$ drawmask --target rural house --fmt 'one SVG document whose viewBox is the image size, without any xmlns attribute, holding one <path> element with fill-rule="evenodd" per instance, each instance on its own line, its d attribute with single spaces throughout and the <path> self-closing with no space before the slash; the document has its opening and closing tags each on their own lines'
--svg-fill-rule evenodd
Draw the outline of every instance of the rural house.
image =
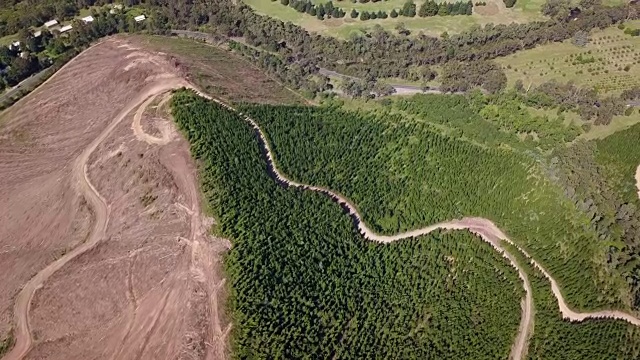
<svg viewBox="0 0 640 360">
<path fill-rule="evenodd" d="M 51 28 L 57 26 L 59 24 L 57 20 L 52 20 L 45 22 L 44 25 L 47 28 Z"/>
</svg>

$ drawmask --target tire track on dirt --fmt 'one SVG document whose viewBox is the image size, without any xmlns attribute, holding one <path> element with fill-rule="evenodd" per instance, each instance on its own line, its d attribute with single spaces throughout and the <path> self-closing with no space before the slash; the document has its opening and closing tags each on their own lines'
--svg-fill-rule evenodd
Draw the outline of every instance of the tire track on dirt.
<svg viewBox="0 0 640 360">
<path fill-rule="evenodd" d="M 45 281 L 54 273 L 76 257 L 91 249 L 101 240 L 105 238 L 111 208 L 89 180 L 86 166 L 90 156 L 112 131 L 135 107 L 140 105 L 147 98 L 165 91 L 187 85 L 183 80 L 167 77 L 154 84 L 150 85 L 129 103 L 117 116 L 83 152 L 76 160 L 72 170 L 73 182 L 77 187 L 78 192 L 83 195 L 91 205 L 95 215 L 95 222 L 88 240 L 65 255 L 51 263 L 29 280 L 18 294 L 14 307 L 15 330 L 16 342 L 11 351 L 4 356 L 4 360 L 20 360 L 28 353 L 33 342 L 29 320 L 30 306 L 35 292 L 42 287 Z"/>
<path fill-rule="evenodd" d="M 523 308 L 520 327 L 510 355 L 510 359 L 519 360 L 525 357 L 527 349 L 527 342 L 533 330 L 533 306 L 532 291 L 525 272 L 512 255 L 500 245 L 504 241 L 518 249 L 528 260 L 530 264 L 543 273 L 550 283 L 552 292 L 557 300 L 563 319 L 580 322 L 589 319 L 597 319 L 604 318 L 622 320 L 626 321 L 636 326 L 640 326 L 640 319 L 627 313 L 616 310 L 606 310 L 591 312 L 576 312 L 568 306 L 556 281 L 545 269 L 524 250 L 503 233 L 493 222 L 488 219 L 477 217 L 468 217 L 439 223 L 422 228 L 389 236 L 377 234 L 364 223 L 354 204 L 344 196 L 338 193 L 322 187 L 299 183 L 288 178 L 277 168 L 272 150 L 263 131 L 255 120 L 227 104 L 196 91 L 200 95 L 236 113 L 252 126 L 258 136 L 259 144 L 267 160 L 267 169 L 279 184 L 285 187 L 293 187 L 322 193 L 338 203 L 348 215 L 352 218 L 355 225 L 364 238 L 381 243 L 390 243 L 401 240 L 425 235 L 439 229 L 460 230 L 467 230 L 477 235 L 492 246 L 500 253 L 510 261 L 512 265 L 518 272 L 523 284 L 526 294 L 523 300 Z"/>
</svg>

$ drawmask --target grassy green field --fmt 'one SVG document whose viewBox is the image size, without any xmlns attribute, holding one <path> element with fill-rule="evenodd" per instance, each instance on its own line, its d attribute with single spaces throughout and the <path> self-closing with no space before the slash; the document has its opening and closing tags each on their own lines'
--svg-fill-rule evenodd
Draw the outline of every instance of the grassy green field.
<svg viewBox="0 0 640 360">
<path fill-rule="evenodd" d="M 249 0 L 242 0 L 248 5 L 255 9 L 258 13 L 279 19 L 283 21 L 289 21 L 303 27 L 307 30 L 341 38 L 348 38 L 353 35 L 371 30 L 375 25 L 379 25 L 386 30 L 394 31 L 396 26 L 401 23 L 415 34 L 421 32 L 431 35 L 439 35 L 444 32 L 457 33 L 468 29 L 475 25 L 494 24 L 506 24 L 514 22 L 521 23 L 543 18 L 538 12 L 543 1 L 539 0 L 525 0 L 522 5 L 517 4 L 513 9 L 505 9 L 500 0 L 490 0 L 482 15 L 478 13 L 468 16 L 438 16 L 423 18 L 417 17 L 411 18 L 403 17 L 371 20 L 365 21 L 350 18 L 349 13 L 351 9 L 376 11 L 381 10 L 389 11 L 402 8 L 403 0 L 393 0 L 362 4 L 348 1 L 334 2 L 334 6 L 339 6 L 347 11 L 346 17 L 342 19 L 329 19 L 322 21 L 310 15 L 299 13 L 290 7 L 282 5 L 279 1 Z M 500 1 L 500 6 L 494 5 L 492 1 Z M 416 2 L 419 8 L 421 1 Z M 321 0 L 315 0 L 315 2 L 324 2 Z"/>
<path fill-rule="evenodd" d="M 569 41 L 545 45 L 511 55 L 497 60 L 503 67 L 507 75 L 510 86 L 518 80 L 523 81 L 525 87 L 542 83 L 551 80 L 562 82 L 572 81 L 581 86 L 593 87 L 602 93 L 616 93 L 631 87 L 640 85 L 640 37 L 631 37 L 615 26 L 601 31 L 592 32 L 590 42 L 584 47 L 575 46 Z M 640 22 L 636 21 L 624 24 L 634 29 L 640 27 Z"/>
</svg>

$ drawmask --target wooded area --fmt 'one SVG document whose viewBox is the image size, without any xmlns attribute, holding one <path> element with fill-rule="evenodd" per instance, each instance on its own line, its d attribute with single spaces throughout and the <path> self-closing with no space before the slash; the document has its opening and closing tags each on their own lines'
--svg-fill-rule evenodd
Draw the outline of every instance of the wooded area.
<svg viewBox="0 0 640 360">
<path fill-rule="evenodd" d="M 231 285 L 230 305 L 234 320 L 233 351 L 236 358 L 295 358 L 384 359 L 394 358 L 481 359 L 507 358 L 520 320 L 520 301 L 523 289 L 515 270 L 491 247 L 467 232 L 436 232 L 431 235 L 384 245 L 364 240 L 356 231 L 350 219 L 338 205 L 322 194 L 279 186 L 269 175 L 254 130 L 234 112 L 198 97 L 189 91 L 179 91 L 172 100 L 173 116 L 190 143 L 193 156 L 201 163 L 200 176 L 205 197 L 218 222 L 218 231 L 234 242 L 225 262 Z"/>
<path fill-rule="evenodd" d="M 577 308 L 624 307 L 631 302 L 629 296 L 621 296 L 620 289 L 626 287 L 624 277 L 603 271 L 601 255 L 608 249 L 608 243 L 599 239 L 597 232 L 584 226 L 590 219 L 562 196 L 562 188 L 548 181 L 537 157 L 507 149 L 487 148 L 435 133 L 426 124 L 413 121 L 405 123 L 400 115 L 386 114 L 383 118 L 328 108 L 273 106 L 246 106 L 241 110 L 251 115 L 266 131 L 280 169 L 297 181 L 327 187 L 343 194 L 354 202 L 369 227 L 379 232 L 391 234 L 465 216 L 479 216 L 491 219 L 538 260 L 551 273 L 557 278 L 570 304 Z M 466 113 L 458 110 L 446 114 L 449 118 Z"/>
</svg>

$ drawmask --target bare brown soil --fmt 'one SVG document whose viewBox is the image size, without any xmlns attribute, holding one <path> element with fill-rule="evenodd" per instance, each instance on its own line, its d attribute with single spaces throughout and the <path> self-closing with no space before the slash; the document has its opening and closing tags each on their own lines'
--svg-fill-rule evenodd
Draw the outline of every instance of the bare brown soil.
<svg viewBox="0 0 640 360">
<path fill-rule="evenodd" d="M 186 143 L 165 119 L 163 123 L 174 137 L 159 144 L 139 140 L 131 129 L 136 109 L 148 99 L 169 89 L 187 85 L 171 58 L 139 49 L 120 38 L 107 40 L 83 53 L 40 88 L 4 114 L 10 120 L 0 131 L 0 203 L 8 205 L 0 207 L 0 271 L 7 275 L 0 284 L 0 338 L 14 327 L 17 344 L 5 358 L 60 359 L 220 359 L 226 356 L 226 338 L 230 328 L 221 313 L 218 294 L 224 292 L 224 280 L 221 276 L 220 255 L 229 245 L 227 241 L 211 238 L 206 232 L 211 222 L 201 215 L 193 162 Z"/>
</svg>

